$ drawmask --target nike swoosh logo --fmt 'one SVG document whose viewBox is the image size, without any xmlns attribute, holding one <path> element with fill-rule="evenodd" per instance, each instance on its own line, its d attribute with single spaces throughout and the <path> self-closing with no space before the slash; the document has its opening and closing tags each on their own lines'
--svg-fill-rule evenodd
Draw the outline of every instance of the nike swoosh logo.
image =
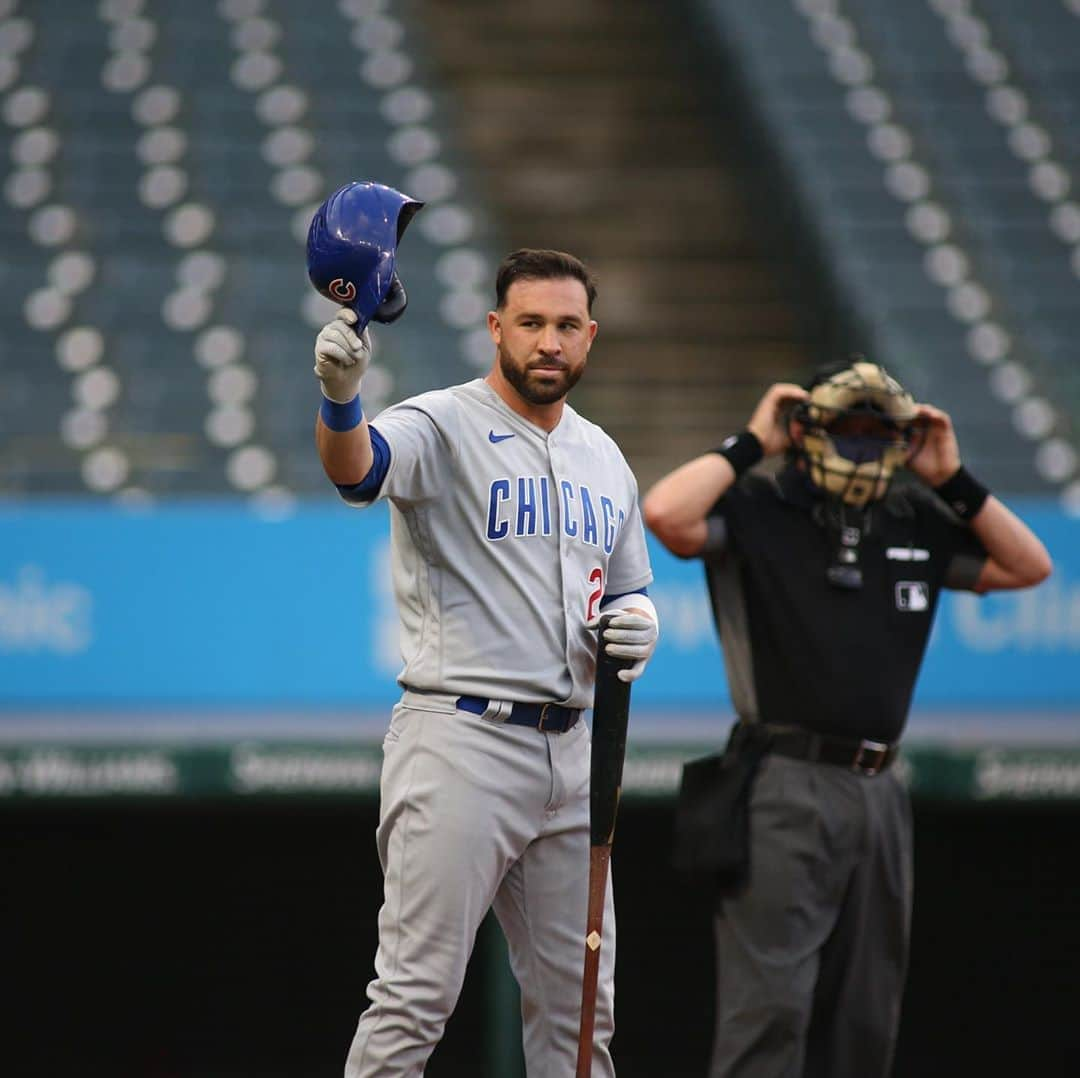
<svg viewBox="0 0 1080 1078">
<path fill-rule="evenodd" d="M 496 435 L 493 430 L 489 430 L 489 440 L 493 445 L 516 436 L 512 433 Z"/>
</svg>

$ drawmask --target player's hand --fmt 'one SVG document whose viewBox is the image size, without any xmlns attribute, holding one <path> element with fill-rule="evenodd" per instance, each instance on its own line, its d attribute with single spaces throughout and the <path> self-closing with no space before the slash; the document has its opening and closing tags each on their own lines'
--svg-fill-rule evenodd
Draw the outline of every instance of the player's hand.
<svg viewBox="0 0 1080 1078">
<path fill-rule="evenodd" d="M 809 398 L 809 393 L 799 385 L 792 383 L 776 383 L 768 389 L 757 405 L 747 427 L 759 439 L 766 457 L 782 452 L 790 446 L 791 442 L 787 417 L 792 406 Z"/>
<path fill-rule="evenodd" d="M 611 616 L 603 635 L 602 649 L 608 656 L 634 660 L 634 665 L 619 671 L 617 677 L 624 682 L 632 682 L 640 677 L 655 650 L 658 638 L 658 624 L 653 618 L 637 613 L 618 611 Z M 598 615 L 586 624 L 586 628 L 594 629 L 599 627 L 602 615 Z"/>
<path fill-rule="evenodd" d="M 331 401 L 347 403 L 357 395 L 362 377 L 371 360 L 372 347 L 367 328 L 359 336 L 353 328 L 357 320 L 356 312 L 343 307 L 336 312 L 335 318 L 323 327 L 316 338 L 314 371 L 321 384 L 323 394 Z"/>
<path fill-rule="evenodd" d="M 916 404 L 916 422 L 924 427 L 925 437 L 916 446 L 907 461 L 907 467 L 930 487 L 937 487 L 951 477 L 962 466 L 958 443 L 950 416 L 946 412 L 927 404 Z"/>
</svg>

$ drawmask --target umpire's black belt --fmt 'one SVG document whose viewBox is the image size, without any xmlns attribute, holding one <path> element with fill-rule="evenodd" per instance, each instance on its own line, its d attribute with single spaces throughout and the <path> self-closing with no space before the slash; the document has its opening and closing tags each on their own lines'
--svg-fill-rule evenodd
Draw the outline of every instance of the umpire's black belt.
<svg viewBox="0 0 1080 1078">
<path fill-rule="evenodd" d="M 575 725 L 581 714 L 581 709 L 575 709 L 552 703 L 539 704 L 516 702 L 512 706 L 509 714 L 500 720 L 511 724 L 537 728 L 544 732 L 560 733 L 568 731 Z M 469 695 L 457 698 L 456 705 L 459 709 L 480 715 L 484 714 L 490 707 L 490 700 Z"/>
<path fill-rule="evenodd" d="M 889 767 L 899 752 L 899 743 L 887 743 L 866 739 L 846 738 L 822 734 L 795 727 L 776 724 L 762 724 L 769 733 L 768 751 L 784 756 L 811 761 L 823 762 L 841 766 L 865 775 L 874 775 Z"/>
</svg>

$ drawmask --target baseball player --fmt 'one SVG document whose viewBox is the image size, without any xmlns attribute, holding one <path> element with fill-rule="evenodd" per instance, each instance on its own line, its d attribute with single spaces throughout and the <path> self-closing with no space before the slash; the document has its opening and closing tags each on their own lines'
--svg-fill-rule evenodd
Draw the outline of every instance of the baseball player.
<svg viewBox="0 0 1080 1078">
<path fill-rule="evenodd" d="M 914 400 L 877 364 L 857 360 L 819 373 L 806 388 L 782 382 L 767 390 L 745 430 L 660 480 L 643 502 L 648 525 L 674 554 L 703 558 L 738 719 L 728 753 L 767 746 L 749 800 L 749 878 L 721 896 L 716 915 L 717 1013 L 711 1078 L 884 1078 L 890 1070 L 906 968 L 912 895 L 911 822 L 907 790 L 892 768 L 941 588 L 987 591 L 1032 586 L 1050 573 L 1050 559 L 1038 538 L 962 466 L 956 435 L 946 412 Z M 748 472 L 757 460 L 779 454 L 788 458 L 775 475 Z M 906 464 L 912 478 L 893 484 L 894 472 Z"/>
<path fill-rule="evenodd" d="M 611 654 L 635 660 L 619 677 L 637 679 L 655 648 L 659 625 L 646 588 L 652 579 L 633 474 L 613 440 L 566 404 L 566 395 L 582 374 L 598 327 L 590 313 L 596 289 L 587 268 L 570 254 L 521 249 L 508 256 L 497 271 L 495 310 L 487 315 L 496 358 L 487 377 L 413 397 L 387 409 L 368 424 L 358 397 L 372 347 L 355 309 L 344 306 L 315 339 L 315 371 L 324 394 L 315 437 L 325 471 L 347 501 L 360 507 L 385 498 L 390 504 L 393 585 L 401 622 L 402 692 L 385 737 L 377 847 L 384 875 L 376 972 L 346 1063 L 347 1078 L 421 1075 L 458 997 L 477 928 L 492 906 L 508 940 L 512 968 L 521 987 L 524 1051 L 529 1078 L 573 1074 L 577 1047 L 589 860 L 589 731 L 580 716 L 592 699 L 598 614 L 616 611 L 603 645 Z M 614 1074 L 608 1044 L 613 1032 L 614 918 L 609 884 L 595 1029 L 593 1074 Z"/>
</svg>

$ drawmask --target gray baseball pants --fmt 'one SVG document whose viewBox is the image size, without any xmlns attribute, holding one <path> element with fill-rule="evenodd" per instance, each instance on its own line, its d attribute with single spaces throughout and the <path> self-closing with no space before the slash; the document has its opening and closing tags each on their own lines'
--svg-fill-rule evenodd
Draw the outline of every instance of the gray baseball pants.
<svg viewBox="0 0 1080 1078">
<path fill-rule="evenodd" d="M 477 930 L 488 909 L 493 907 L 507 940 L 512 969 L 521 989 L 524 1051 L 528 1078 L 573 1078 L 580 1016 L 589 866 L 589 730 L 582 720 L 564 734 L 549 734 L 456 710 L 452 697 L 408 692 L 394 710 L 384 745 L 377 847 L 384 875 L 384 902 L 379 914 L 376 977 L 366 988 L 371 1004 L 361 1017 L 346 1061 L 345 1078 L 400 1078 L 420 1076 L 458 999 Z M 599 1078 L 614 1078 L 608 1046 L 614 1026 L 615 918 L 609 877 L 600 965 L 592 1073 Z"/>
<path fill-rule="evenodd" d="M 912 902 L 912 826 L 908 793 L 894 770 L 868 777 L 838 766 L 771 755 L 763 759 L 751 800 L 751 878 L 746 891 L 720 902 L 715 923 L 717 974 L 717 1018 L 710 1078 L 884 1078 L 891 1070 L 906 972 Z"/>
</svg>

